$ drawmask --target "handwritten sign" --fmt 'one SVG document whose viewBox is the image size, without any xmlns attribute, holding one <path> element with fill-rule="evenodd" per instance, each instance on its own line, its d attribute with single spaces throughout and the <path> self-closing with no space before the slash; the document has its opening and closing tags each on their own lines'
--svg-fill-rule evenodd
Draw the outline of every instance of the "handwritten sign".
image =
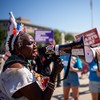
<svg viewBox="0 0 100 100">
<path fill-rule="evenodd" d="M 75 36 L 76 40 L 80 39 L 79 38 L 83 36 L 84 40 L 84 45 L 93 45 L 99 43 L 100 43 L 100 39 L 96 28 L 90 30 Z"/>
<path fill-rule="evenodd" d="M 54 36 L 53 30 L 35 30 L 34 34 L 34 38 L 36 42 L 44 42 L 48 43 L 49 42 L 53 42 Z"/>
</svg>

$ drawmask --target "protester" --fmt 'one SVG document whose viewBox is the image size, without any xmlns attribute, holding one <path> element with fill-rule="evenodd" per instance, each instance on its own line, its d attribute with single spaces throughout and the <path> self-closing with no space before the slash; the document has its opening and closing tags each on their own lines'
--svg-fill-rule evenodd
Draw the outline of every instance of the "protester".
<svg viewBox="0 0 100 100">
<path fill-rule="evenodd" d="M 94 50 L 96 51 L 96 57 L 97 55 L 96 59 L 97 58 L 96 62 L 97 61 L 98 68 L 97 69 L 97 76 L 100 77 L 100 62 L 99 64 L 100 60 L 100 47 L 99 45 L 98 49 Z M 99 88 L 98 95 L 98 100 L 100 100 L 100 90 Z"/>
<path fill-rule="evenodd" d="M 90 63 L 89 64 L 89 68 L 90 72 L 89 77 L 89 89 L 91 93 L 92 97 L 92 100 L 98 100 L 98 94 L 100 91 L 100 77 L 97 76 L 97 68 L 98 66 L 96 61 L 94 60 Z"/>
<path fill-rule="evenodd" d="M 35 60 L 38 55 L 39 57 L 38 53 L 35 41 L 34 41 L 33 37 L 26 33 L 25 30 L 17 30 L 15 35 L 15 31 L 11 31 L 9 32 L 14 32 L 14 34 L 12 33 L 10 33 L 10 35 L 7 41 L 7 46 L 8 44 L 9 51 L 11 54 L 11 56 L 7 59 L 3 68 L 3 70 L 0 76 L 0 100 L 50 100 L 53 93 L 55 87 L 55 83 L 56 77 L 61 71 L 63 67 L 63 66 L 59 57 L 56 57 L 56 56 L 52 58 L 54 60 L 55 66 L 52 72 L 51 71 L 51 75 L 47 77 L 37 73 L 34 71 L 32 71 L 29 69 L 27 61 L 30 60 Z M 14 24 L 9 23 L 12 25 Z M 15 30 L 16 26 L 14 29 Z"/>
<path fill-rule="evenodd" d="M 97 76 L 99 76 L 100 78 L 100 62 L 99 64 L 100 58 L 100 48 L 99 48 L 95 50 L 97 57 L 96 56 L 97 60 L 96 60 L 98 65 L 97 72 Z"/>
<path fill-rule="evenodd" d="M 72 95 L 74 99 L 75 100 L 79 100 L 79 84 L 80 86 L 79 81 L 78 73 L 77 72 L 81 71 L 82 67 L 82 63 L 80 59 L 78 57 L 72 56 L 71 59 L 70 66 L 70 70 L 67 77 L 63 82 L 63 86 L 64 100 L 69 100 L 70 93 L 70 89 L 72 89 Z M 67 63 L 68 65 L 69 56 L 61 56 L 62 61 L 64 65 L 65 70 L 66 72 Z"/>
<path fill-rule="evenodd" d="M 87 58 L 88 56 L 87 61 L 89 68 L 89 89 L 91 93 L 92 99 L 93 100 L 99 100 L 98 97 L 98 93 L 100 93 L 100 77 L 98 75 L 98 70 L 97 57 L 96 59 L 97 56 L 95 50 L 91 49 L 93 48 L 87 47 L 86 48 L 86 53 L 87 57 L 86 55 Z"/>
<path fill-rule="evenodd" d="M 98 67 L 97 72 L 97 76 L 100 77 L 100 62 L 99 64 L 100 58 L 100 49 L 96 49 L 97 59 Z M 98 91 L 98 100 L 100 100 L 100 91 Z"/>
</svg>

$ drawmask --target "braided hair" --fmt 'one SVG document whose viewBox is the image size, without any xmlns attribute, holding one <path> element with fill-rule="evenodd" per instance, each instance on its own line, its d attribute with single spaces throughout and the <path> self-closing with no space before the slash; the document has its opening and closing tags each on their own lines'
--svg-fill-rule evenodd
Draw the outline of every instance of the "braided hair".
<svg viewBox="0 0 100 100">
<path fill-rule="evenodd" d="M 5 46 L 5 54 L 3 58 L 5 62 L 7 60 L 9 56 L 12 56 L 10 55 L 15 53 L 15 47 L 17 39 L 19 36 L 18 36 L 21 31 L 23 31 L 25 34 L 26 30 L 26 29 L 23 24 L 19 23 L 16 23 L 16 20 L 12 12 L 9 12 L 10 18 L 9 19 L 8 28 L 6 41 Z M 20 43 L 20 42 L 19 41 L 19 43 Z"/>
<path fill-rule="evenodd" d="M 16 50 L 15 51 L 15 46 L 18 46 L 16 47 L 21 48 L 23 46 L 23 42 L 24 36 L 26 33 L 28 35 L 26 32 L 20 31 L 15 40 L 16 41 L 12 41 L 14 37 L 14 34 L 10 35 L 12 36 L 10 37 L 8 42 L 9 50 L 11 54 L 15 54 Z M 13 49 L 12 46 L 12 42 L 14 42 L 13 45 Z"/>
</svg>

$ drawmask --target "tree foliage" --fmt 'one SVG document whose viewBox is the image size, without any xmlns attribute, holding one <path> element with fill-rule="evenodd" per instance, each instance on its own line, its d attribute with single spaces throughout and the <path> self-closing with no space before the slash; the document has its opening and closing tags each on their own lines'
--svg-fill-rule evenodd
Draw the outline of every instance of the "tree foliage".
<svg viewBox="0 0 100 100">
<path fill-rule="evenodd" d="M 69 34 L 65 34 L 65 41 L 73 41 L 74 40 L 74 36 L 72 34 L 68 33 Z"/>
<path fill-rule="evenodd" d="M 6 30 L 2 30 L 1 32 L 0 30 L 0 48 L 4 42 L 6 38 L 6 35 L 7 31 Z"/>
<path fill-rule="evenodd" d="M 61 32 L 59 30 L 55 29 L 54 32 L 54 38 L 56 42 L 56 44 L 60 44 L 61 42 Z"/>
<path fill-rule="evenodd" d="M 32 33 L 28 33 L 33 37 L 34 37 L 34 33 L 30 32 Z"/>
</svg>

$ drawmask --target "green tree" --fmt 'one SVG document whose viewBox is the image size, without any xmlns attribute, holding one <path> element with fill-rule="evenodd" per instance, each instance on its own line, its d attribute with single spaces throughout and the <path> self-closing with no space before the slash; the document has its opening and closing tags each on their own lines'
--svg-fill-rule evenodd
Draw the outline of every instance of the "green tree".
<svg viewBox="0 0 100 100">
<path fill-rule="evenodd" d="M 59 30 L 55 29 L 54 32 L 54 38 L 57 44 L 60 44 L 61 42 L 61 32 Z"/>
<path fill-rule="evenodd" d="M 4 42 L 6 38 L 6 35 L 7 31 L 6 30 L 2 30 L 1 32 L 0 30 L 0 48 Z"/>
<path fill-rule="evenodd" d="M 34 33 L 28 33 L 33 37 L 34 37 Z"/>
<path fill-rule="evenodd" d="M 72 34 L 68 33 L 66 34 L 65 35 L 65 41 L 74 41 L 74 36 Z"/>
</svg>

